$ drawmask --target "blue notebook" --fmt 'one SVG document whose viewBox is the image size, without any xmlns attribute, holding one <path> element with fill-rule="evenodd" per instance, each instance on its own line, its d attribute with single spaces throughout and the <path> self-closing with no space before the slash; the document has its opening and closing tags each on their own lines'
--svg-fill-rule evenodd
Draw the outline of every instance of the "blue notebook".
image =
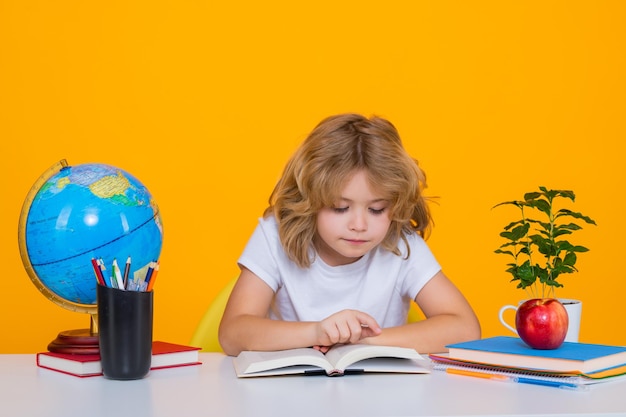
<svg viewBox="0 0 626 417">
<path fill-rule="evenodd" d="M 520 339 L 515 337 L 499 336 L 448 345 L 449 357 L 466 361 L 477 362 L 500 366 L 546 370 L 562 372 L 576 371 L 584 373 L 592 373 L 600 370 L 626 365 L 626 347 L 608 345 L 584 343 L 564 342 L 561 347 L 551 350 L 540 350 L 531 348 Z"/>
</svg>

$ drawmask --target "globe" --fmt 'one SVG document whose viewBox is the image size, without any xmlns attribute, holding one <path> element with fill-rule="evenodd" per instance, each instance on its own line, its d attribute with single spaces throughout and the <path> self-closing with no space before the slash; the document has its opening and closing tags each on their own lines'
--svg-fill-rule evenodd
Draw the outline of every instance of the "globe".
<svg viewBox="0 0 626 417">
<path fill-rule="evenodd" d="M 25 198 L 18 226 L 18 241 L 22 262 L 31 280 L 43 295 L 53 302 L 69 310 L 92 315 L 90 334 L 97 333 L 96 279 L 91 259 L 102 259 L 109 272 L 114 259 L 124 268 L 127 258 L 131 258 L 129 279 L 145 273 L 151 263 L 158 260 L 162 246 L 163 230 L 161 216 L 157 205 L 149 191 L 139 180 L 124 170 L 110 165 L 93 163 L 70 166 L 64 159 L 46 171 L 38 178 Z M 69 337 L 78 335 L 70 331 Z M 82 343 L 73 339 L 72 343 Z"/>
</svg>

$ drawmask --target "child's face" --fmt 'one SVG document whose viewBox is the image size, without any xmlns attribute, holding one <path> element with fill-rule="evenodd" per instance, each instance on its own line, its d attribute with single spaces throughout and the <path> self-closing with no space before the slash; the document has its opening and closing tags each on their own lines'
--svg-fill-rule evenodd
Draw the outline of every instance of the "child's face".
<svg viewBox="0 0 626 417">
<path fill-rule="evenodd" d="M 371 189 L 365 171 L 357 171 L 347 182 L 334 206 L 324 208 L 317 214 L 317 237 L 315 243 L 317 252 L 324 262 L 332 266 L 344 265 L 354 262 L 381 243 L 385 237 L 391 222 L 388 215 L 389 202 Z"/>
</svg>

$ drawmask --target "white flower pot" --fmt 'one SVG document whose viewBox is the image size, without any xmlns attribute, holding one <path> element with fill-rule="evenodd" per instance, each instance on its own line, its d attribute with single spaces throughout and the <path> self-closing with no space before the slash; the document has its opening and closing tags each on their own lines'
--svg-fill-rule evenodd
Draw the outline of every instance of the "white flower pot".
<svg viewBox="0 0 626 417">
<path fill-rule="evenodd" d="M 557 298 L 557 300 L 561 302 L 567 311 L 569 324 L 567 333 L 565 339 L 568 342 L 578 342 L 582 309 L 582 301 L 573 299 L 569 299 Z M 519 305 L 528 300 L 521 300 L 518 304 L 518 306 L 510 305 L 506 305 L 501 308 L 499 312 L 499 319 L 502 325 L 517 335 L 517 332 L 514 327 L 508 324 L 504 319 L 504 314 L 506 310 L 512 310 L 516 311 Z"/>
</svg>

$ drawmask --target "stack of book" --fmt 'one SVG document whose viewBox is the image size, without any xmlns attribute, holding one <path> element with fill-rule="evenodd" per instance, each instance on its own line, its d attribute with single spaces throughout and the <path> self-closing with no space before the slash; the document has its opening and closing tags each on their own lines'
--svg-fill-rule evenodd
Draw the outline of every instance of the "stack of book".
<svg viewBox="0 0 626 417">
<path fill-rule="evenodd" d="M 99 354 L 79 354 L 48 352 L 41 352 L 36 355 L 37 366 L 47 369 L 60 372 L 79 377 L 89 377 L 102 375 L 102 369 Z M 198 365 L 202 363 L 199 360 L 199 351 L 202 348 L 160 341 L 153 341 L 152 348 L 151 370 L 183 366 Z"/>
<path fill-rule="evenodd" d="M 626 378 L 626 347 L 597 344 L 565 342 L 558 349 L 548 350 L 532 349 L 519 338 L 499 336 L 495 337 L 448 345 L 448 355 L 429 354 L 434 369 L 456 374 L 492 379 L 506 379 L 518 382 L 576 389 L 585 387 L 590 384 Z"/>
</svg>

